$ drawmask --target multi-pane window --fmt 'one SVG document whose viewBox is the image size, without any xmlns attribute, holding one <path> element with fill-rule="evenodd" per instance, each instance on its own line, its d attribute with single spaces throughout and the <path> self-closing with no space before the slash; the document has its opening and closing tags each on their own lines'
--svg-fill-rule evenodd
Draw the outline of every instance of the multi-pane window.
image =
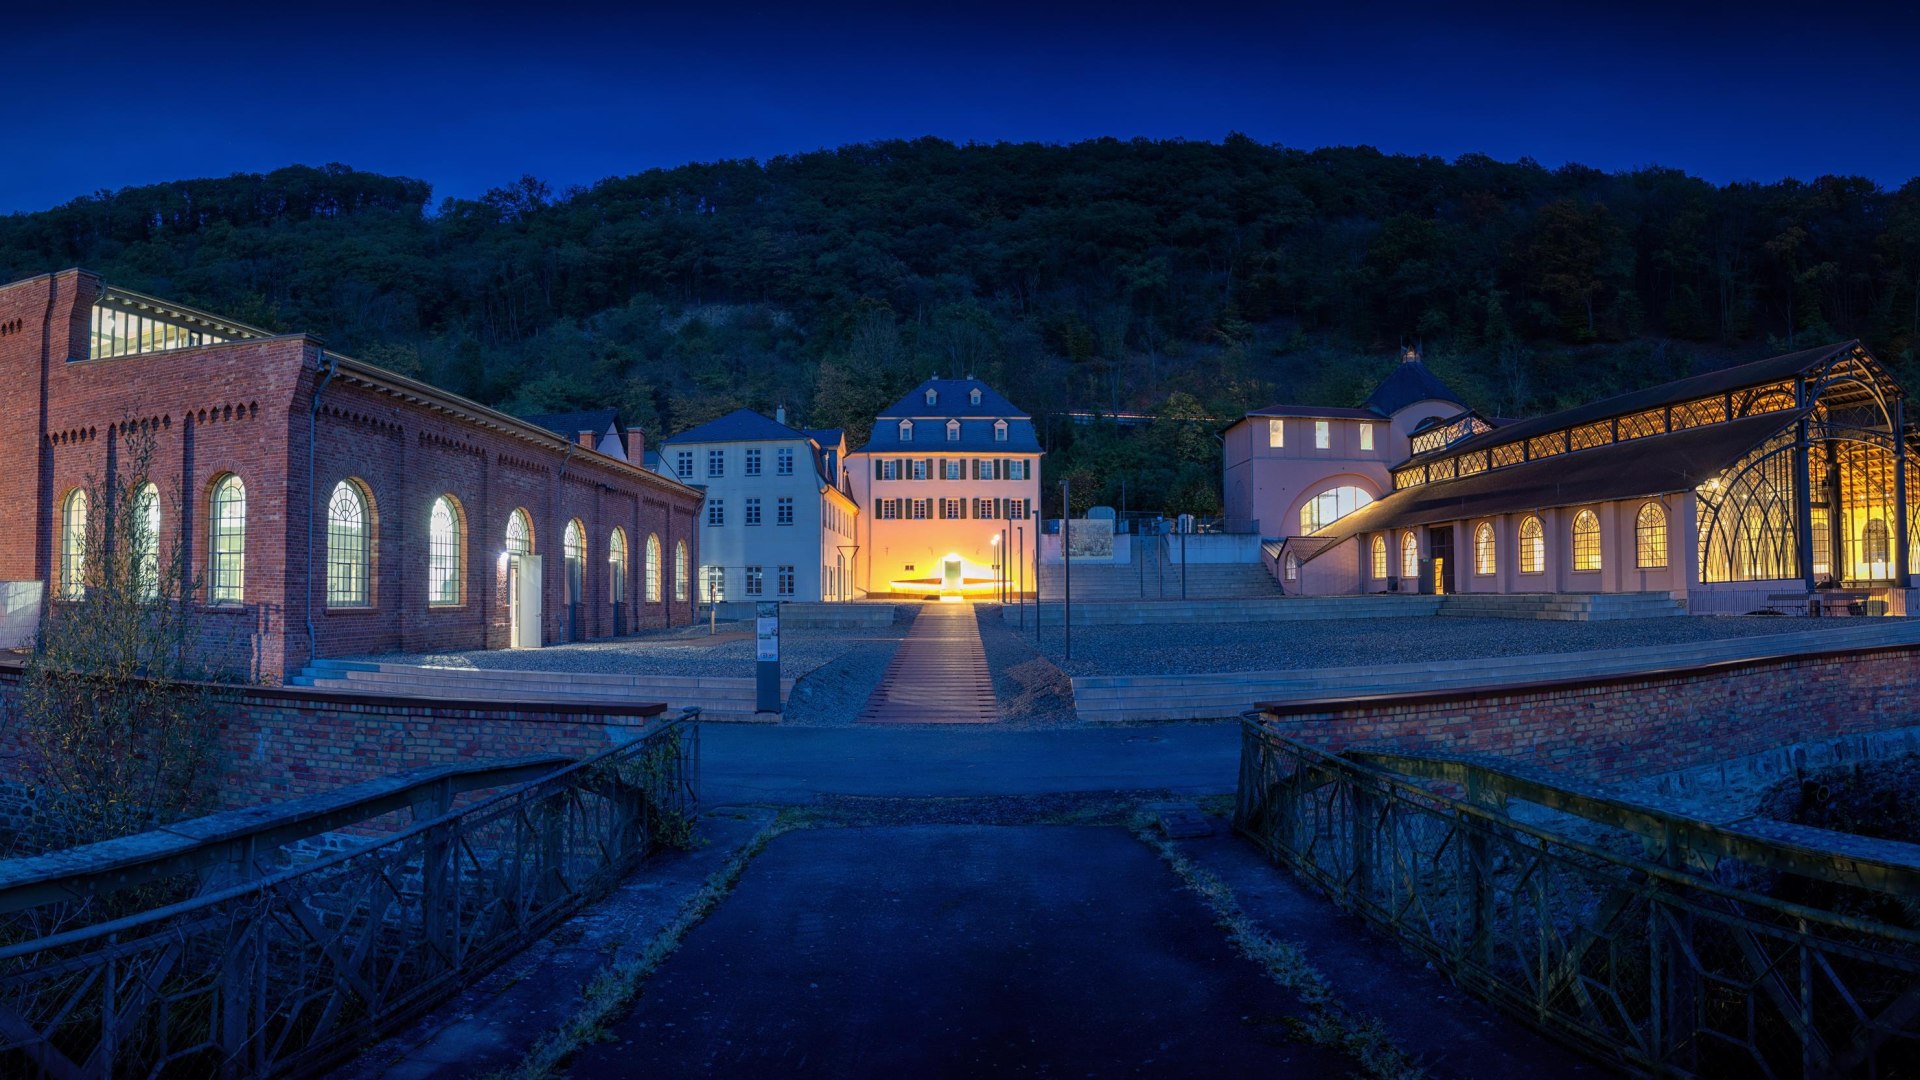
<svg viewBox="0 0 1920 1080">
<path fill-rule="evenodd" d="M 902 442 L 911 442 L 913 435 L 913 425 L 912 421 L 903 419 L 898 424 L 899 440 Z"/>
<path fill-rule="evenodd" d="M 974 518 L 980 520 L 990 520 L 995 517 L 993 510 L 993 500 L 989 498 L 974 498 L 973 503 Z"/>
<path fill-rule="evenodd" d="M 662 585 L 662 557 L 660 541 L 657 534 L 649 534 L 644 551 L 644 582 L 645 600 L 649 603 L 657 603 L 661 601 Z"/>
<path fill-rule="evenodd" d="M 133 566 L 137 587 L 142 598 L 148 600 L 158 599 L 160 586 L 159 571 L 159 539 L 161 528 L 161 511 L 159 493 L 155 484 L 148 482 L 141 485 L 135 494 L 133 505 L 133 526 L 136 532 L 132 538 Z"/>
<path fill-rule="evenodd" d="M 1315 449 L 1330 449 L 1330 422 L 1325 420 L 1315 420 Z"/>
<path fill-rule="evenodd" d="M 961 426 L 958 420 L 948 420 L 946 427 L 946 439 L 950 442 L 960 442 Z"/>
<path fill-rule="evenodd" d="M 916 499 L 911 501 L 911 517 L 915 520 L 925 520 L 931 516 L 931 499 Z"/>
<path fill-rule="evenodd" d="M 725 517 L 724 500 L 718 499 L 710 499 L 707 504 L 706 524 L 710 527 L 719 527 L 725 525 Z"/>
<path fill-rule="evenodd" d="M 1667 519 L 1664 508 L 1659 503 L 1649 502 L 1641 507 L 1636 518 L 1636 566 L 1641 569 L 1665 568 L 1668 564 Z"/>
<path fill-rule="evenodd" d="M 1283 448 L 1285 444 L 1285 432 L 1284 421 L 1279 418 L 1269 418 L 1268 425 L 1268 444 L 1270 448 Z"/>
<path fill-rule="evenodd" d="M 1028 479 L 1029 462 L 1021 459 L 1011 459 L 1007 461 L 1007 473 L 1006 478 L 1012 480 L 1021 480 Z"/>
<path fill-rule="evenodd" d="M 745 476 L 760 476 L 762 469 L 762 450 L 758 448 L 747 448 L 744 452 L 744 458 L 743 471 Z"/>
<path fill-rule="evenodd" d="M 1832 575 L 1831 553 L 1832 546 L 1831 527 L 1831 520 L 1826 509 L 1817 507 L 1811 509 L 1813 571 L 1816 577 Z"/>
<path fill-rule="evenodd" d="M 963 519 L 965 515 L 965 500 L 958 498 L 942 499 L 942 518 L 952 520 Z"/>
<path fill-rule="evenodd" d="M 943 475 L 945 480 L 959 480 L 964 479 L 964 459 L 943 459 Z"/>
<path fill-rule="evenodd" d="M 928 479 L 928 469 L 929 463 L 927 459 L 912 459 L 910 467 L 910 476 L 912 480 L 921 481 Z"/>
<path fill-rule="evenodd" d="M 1004 442 L 1008 441 L 1009 429 L 1005 420 L 996 420 L 994 427 L 994 441 L 999 442 Z"/>
<path fill-rule="evenodd" d="M 1298 578 L 1299 561 L 1296 553 L 1288 552 L 1285 558 L 1284 570 L 1285 580 L 1294 581 Z"/>
<path fill-rule="evenodd" d="M 752 596 L 759 596 L 763 594 L 763 568 L 759 565 L 746 565 L 745 570 L 745 595 Z"/>
<path fill-rule="evenodd" d="M 450 496 L 443 495 L 435 500 L 430 510 L 428 562 L 428 596 L 430 606 L 456 606 L 461 603 L 462 569 L 462 528 L 458 508 Z"/>
<path fill-rule="evenodd" d="M 1572 569 L 1578 571 L 1596 571 L 1601 569 L 1600 526 L 1596 515 L 1591 510 L 1581 510 L 1575 516 L 1572 526 Z"/>
<path fill-rule="evenodd" d="M 879 470 L 879 479 L 886 480 L 895 480 L 900 478 L 900 461 L 896 459 L 883 459 L 878 462 Z"/>
<path fill-rule="evenodd" d="M 685 541 L 676 541 L 674 567 L 674 588 L 676 601 L 686 601 L 688 593 L 688 556 Z"/>
<path fill-rule="evenodd" d="M 1862 531 L 1862 551 L 1870 577 L 1876 580 L 1882 580 L 1888 578 L 1888 564 L 1890 560 L 1890 532 L 1884 520 L 1872 517 L 1865 524 Z"/>
<path fill-rule="evenodd" d="M 707 471 L 706 475 L 710 478 L 725 477 L 725 451 L 718 449 L 709 449 L 707 457 Z"/>
<path fill-rule="evenodd" d="M 85 568 L 87 537 L 88 496 L 84 489 L 75 489 L 67 497 L 64 503 L 61 518 L 60 543 L 61 559 L 59 583 L 61 597 L 71 600 L 81 598 L 85 591 Z"/>
<path fill-rule="evenodd" d="M 1023 499 L 1009 499 L 1008 504 L 1008 517 L 1015 520 L 1024 520 L 1027 516 L 1027 501 Z"/>
<path fill-rule="evenodd" d="M 1482 522 L 1475 529 L 1474 542 L 1475 574 L 1483 576 L 1494 575 L 1497 566 L 1494 528 L 1490 523 Z"/>
<path fill-rule="evenodd" d="M 876 517 L 881 520 L 892 520 L 899 517 L 899 511 L 898 500 L 890 499 L 880 499 L 875 502 Z"/>
<path fill-rule="evenodd" d="M 745 499 L 744 512 L 744 526 L 757 526 L 761 524 L 761 499 L 757 497 L 749 497 Z"/>
<path fill-rule="evenodd" d="M 787 496 L 780 496 L 777 501 L 777 511 L 776 524 L 782 526 L 790 526 L 794 524 L 794 498 Z"/>
<path fill-rule="evenodd" d="M 676 451 L 676 475 L 682 479 L 692 478 L 694 466 L 694 456 L 692 451 Z"/>
<path fill-rule="evenodd" d="M 1301 535 L 1309 535 L 1373 501 L 1371 495 L 1363 489 L 1351 486 L 1341 486 L 1321 492 L 1302 506 L 1300 513 Z"/>
<path fill-rule="evenodd" d="M 1372 451 L 1374 447 L 1374 424 L 1364 423 L 1359 426 L 1360 450 L 1365 451 Z"/>
<path fill-rule="evenodd" d="M 717 565 L 705 565 L 701 567 L 700 582 L 700 603 L 716 603 L 725 601 L 725 568 Z"/>
<path fill-rule="evenodd" d="M 241 603 L 244 599 L 246 512 L 246 496 L 244 484 L 236 474 L 226 474 L 217 481 L 212 490 L 209 515 L 208 594 L 211 603 Z"/>
<path fill-rule="evenodd" d="M 1519 530 L 1519 573 L 1540 573 L 1544 571 L 1544 531 L 1540 518 L 1529 516 L 1522 521 Z"/>
<path fill-rule="evenodd" d="M 794 451 L 790 448 L 781 448 L 776 451 L 776 474 L 780 476 L 792 476 L 794 469 Z"/>
<path fill-rule="evenodd" d="M 624 531 L 616 527 L 609 536 L 609 600 L 615 604 L 625 603 L 628 585 L 627 577 L 629 567 L 627 541 Z"/>
<path fill-rule="evenodd" d="M 1408 579 L 1417 579 L 1419 575 L 1419 557 L 1417 537 L 1413 531 L 1403 532 L 1401 543 L 1401 577 Z"/>
<path fill-rule="evenodd" d="M 790 565 L 783 565 L 778 568 L 778 596 L 793 596 L 795 592 L 795 567 Z"/>
<path fill-rule="evenodd" d="M 1385 579 L 1388 575 L 1388 552 L 1386 538 L 1382 535 L 1376 535 L 1373 539 L 1371 545 L 1371 576 L 1375 579 Z"/>
<path fill-rule="evenodd" d="M 328 607 L 362 607 L 370 603 L 370 516 L 367 502 L 360 487 L 351 480 L 342 480 L 334 487 L 328 503 L 326 564 L 327 600 Z"/>
<path fill-rule="evenodd" d="M 510 515 L 505 534 L 505 549 L 511 554 L 530 554 L 533 550 L 533 538 L 530 519 L 526 511 L 517 507 Z"/>
</svg>

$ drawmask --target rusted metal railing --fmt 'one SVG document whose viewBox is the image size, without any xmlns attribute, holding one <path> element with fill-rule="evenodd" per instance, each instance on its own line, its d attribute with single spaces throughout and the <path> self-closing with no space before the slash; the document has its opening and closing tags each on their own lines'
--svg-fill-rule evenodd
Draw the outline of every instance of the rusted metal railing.
<svg viewBox="0 0 1920 1080">
<path fill-rule="evenodd" d="M 1474 764 L 1389 754 L 1367 755 L 1396 771 L 1325 752 L 1285 736 L 1255 715 L 1245 720 L 1235 822 L 1240 831 L 1337 901 L 1425 953 L 1456 981 L 1558 1037 L 1629 1071 L 1684 1076 L 1888 1076 L 1920 1071 L 1920 932 L 1791 902 L 1758 891 L 1791 875 L 1912 903 L 1912 849 L 1891 844 L 1881 853 L 1856 842 L 1822 853 L 1814 830 L 1679 822 L 1663 810 L 1632 807 L 1571 786 Z M 1521 821 L 1507 812 L 1509 799 L 1547 808 Z M 1463 794 L 1458 799 L 1435 789 L 1434 779 Z"/>
<path fill-rule="evenodd" d="M 200 874 L 200 893 L 160 907 L 0 948 L 0 1075 L 88 1078 L 122 1076 L 265 1076 L 318 1071 L 371 1035 L 403 1021 L 549 928 L 619 879 L 662 842 L 685 828 L 697 796 L 698 744 L 697 710 L 648 726 L 633 741 L 572 764 L 523 760 L 475 769 L 435 770 L 321 800 L 302 800 L 279 815 L 264 807 L 251 828 L 173 829 L 144 859 L 125 855 L 107 872 L 63 884 L 41 868 L 15 868 L 15 914 L 33 897 L 56 904 L 184 871 Z M 394 811 L 411 806 L 416 821 L 390 833 L 351 838 L 358 846 L 272 869 L 260 853 L 272 844 Z M 455 809 L 459 791 L 521 780 L 531 771 L 533 778 Z"/>
</svg>

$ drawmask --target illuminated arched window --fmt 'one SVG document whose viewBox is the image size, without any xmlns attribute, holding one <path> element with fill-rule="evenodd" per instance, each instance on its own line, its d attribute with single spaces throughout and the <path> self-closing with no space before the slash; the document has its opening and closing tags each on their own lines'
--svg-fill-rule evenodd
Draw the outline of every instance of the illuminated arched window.
<svg viewBox="0 0 1920 1080">
<path fill-rule="evenodd" d="M 1540 518 L 1528 515 L 1522 522 L 1519 531 L 1519 572 L 1525 574 L 1535 574 L 1544 572 L 1544 531 Z"/>
<path fill-rule="evenodd" d="M 1495 533 L 1491 523 L 1483 522 L 1476 527 L 1474 538 L 1475 571 L 1477 575 L 1488 576 L 1495 574 L 1497 567 Z"/>
<path fill-rule="evenodd" d="M 1286 580 L 1291 581 L 1298 580 L 1299 563 L 1297 556 L 1290 551 L 1285 558 L 1284 572 Z"/>
<path fill-rule="evenodd" d="M 1591 510 L 1581 510 L 1576 514 L 1572 524 L 1572 569 L 1576 571 L 1596 571 L 1601 569 L 1602 560 L 1601 549 L 1600 526 L 1596 515 Z"/>
<path fill-rule="evenodd" d="M 1363 489 L 1351 486 L 1339 486 L 1323 491 L 1305 503 L 1300 510 L 1301 535 L 1309 535 L 1373 501 L 1373 497 Z"/>
<path fill-rule="evenodd" d="M 442 495 L 435 500 L 430 511 L 429 534 L 428 589 L 430 606 L 457 606 L 461 604 L 464 579 L 464 534 L 462 514 L 457 501 L 450 495 Z"/>
<path fill-rule="evenodd" d="M 1665 568 L 1668 564 L 1668 548 L 1667 517 L 1664 509 L 1659 503 L 1649 502 L 1641 507 L 1636 518 L 1636 566 L 1641 569 Z"/>
<path fill-rule="evenodd" d="M 1371 543 L 1371 574 L 1374 579 L 1385 579 L 1388 575 L 1388 558 L 1387 541 L 1385 535 L 1375 535 Z"/>
<path fill-rule="evenodd" d="M 1408 579 L 1417 579 L 1419 575 L 1419 553 L 1417 537 L 1413 531 L 1407 531 L 1402 534 L 1401 547 L 1401 577 Z"/>
<path fill-rule="evenodd" d="M 684 541 L 676 541 L 674 564 L 674 593 L 676 601 L 687 601 L 689 585 L 689 570 L 687 548 Z"/>
<path fill-rule="evenodd" d="M 211 603 L 244 603 L 246 520 L 246 494 L 244 484 L 237 475 L 229 473 L 219 478 L 213 486 L 210 500 L 208 566 L 208 595 Z"/>
<path fill-rule="evenodd" d="M 662 556 L 661 545 L 657 534 L 649 534 L 646 542 L 644 554 L 644 580 L 645 600 L 648 604 L 661 602 L 662 592 Z"/>
<path fill-rule="evenodd" d="M 60 533 L 60 550 L 59 595 L 66 599 L 80 599 L 85 593 L 85 568 L 87 537 L 88 496 L 84 489 L 74 489 L 66 498 L 62 506 Z"/>
<path fill-rule="evenodd" d="M 160 586 L 159 571 L 159 539 L 162 522 L 159 492 L 155 483 L 145 482 L 137 489 L 134 496 L 131 546 L 136 583 L 142 599 L 153 600 L 158 598 Z"/>
<path fill-rule="evenodd" d="M 328 500 L 326 542 L 326 602 L 329 607 L 364 607 L 370 603 L 371 519 L 368 502 L 360 485 L 352 480 L 341 480 L 334 488 Z"/>
<path fill-rule="evenodd" d="M 626 601 L 628 583 L 627 578 L 629 566 L 626 535 L 622 529 L 615 527 L 610 534 L 608 551 L 609 591 L 610 602 L 620 604 Z"/>
<path fill-rule="evenodd" d="M 534 539 L 530 519 L 525 509 L 516 508 L 510 515 L 505 534 L 505 545 L 508 552 L 514 554 L 529 554 L 533 552 Z"/>
</svg>

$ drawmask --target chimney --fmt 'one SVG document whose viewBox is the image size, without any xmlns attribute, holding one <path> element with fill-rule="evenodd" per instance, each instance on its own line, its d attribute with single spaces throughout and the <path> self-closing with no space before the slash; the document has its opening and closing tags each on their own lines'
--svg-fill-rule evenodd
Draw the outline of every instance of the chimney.
<svg viewBox="0 0 1920 1080">
<path fill-rule="evenodd" d="M 596 449 L 598 441 L 597 433 L 591 430 L 584 430 L 579 432 L 577 439 L 578 444 L 583 447 L 589 449 Z"/>
<path fill-rule="evenodd" d="M 777 406 L 775 418 L 776 422 L 784 425 L 786 422 L 786 409 L 784 404 Z"/>
<path fill-rule="evenodd" d="M 629 462 L 640 463 L 644 461 L 645 436 L 641 428 L 629 426 L 626 430 L 626 448 Z"/>
</svg>

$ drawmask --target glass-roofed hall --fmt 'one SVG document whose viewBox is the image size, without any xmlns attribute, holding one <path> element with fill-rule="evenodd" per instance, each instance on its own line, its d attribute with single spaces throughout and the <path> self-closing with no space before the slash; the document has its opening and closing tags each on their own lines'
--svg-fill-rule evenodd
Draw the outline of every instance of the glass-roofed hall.
<svg viewBox="0 0 1920 1080">
<path fill-rule="evenodd" d="M 1536 418 L 1489 425 L 1453 425 L 1449 437 L 1415 442 L 1412 455 L 1391 469 L 1393 492 L 1313 532 L 1284 541 L 1296 591 L 1320 594 L 1420 590 L 1469 593 L 1668 592 L 1696 613 L 1843 608 L 1858 613 L 1906 613 L 1910 576 L 1920 569 L 1920 515 L 1915 514 L 1916 476 L 1902 388 L 1859 342 L 1847 342 L 1714 371 Z"/>
</svg>

